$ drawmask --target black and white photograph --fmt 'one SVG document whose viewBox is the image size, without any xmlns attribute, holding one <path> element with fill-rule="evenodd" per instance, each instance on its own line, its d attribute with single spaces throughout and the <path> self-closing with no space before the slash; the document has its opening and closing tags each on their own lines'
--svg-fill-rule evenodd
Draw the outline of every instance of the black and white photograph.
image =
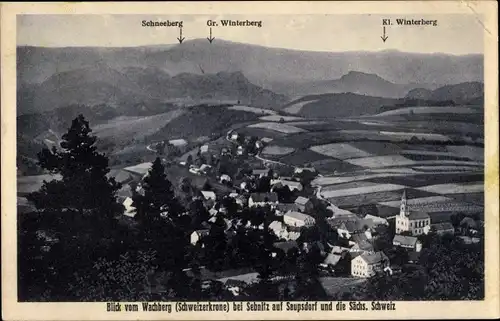
<svg viewBox="0 0 500 321">
<path fill-rule="evenodd" d="M 213 15 L 175 14 L 25 14 L 16 16 L 16 179 L 17 209 L 17 302 L 152 302 L 185 302 L 255 301 L 254 312 L 265 308 L 267 301 L 331 301 L 345 301 L 349 310 L 388 310 L 397 301 L 480 301 L 485 299 L 485 96 L 484 26 L 476 15 L 430 14 Z"/>
</svg>

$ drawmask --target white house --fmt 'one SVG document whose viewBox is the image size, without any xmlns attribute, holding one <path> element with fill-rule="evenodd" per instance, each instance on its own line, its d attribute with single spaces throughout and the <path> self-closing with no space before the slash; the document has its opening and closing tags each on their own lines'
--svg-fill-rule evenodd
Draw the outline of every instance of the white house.
<svg viewBox="0 0 500 321">
<path fill-rule="evenodd" d="M 313 205 L 310 199 L 305 197 L 299 196 L 298 196 L 294 203 L 297 205 L 302 212 L 307 212 L 312 210 L 313 209 Z"/>
<path fill-rule="evenodd" d="M 252 193 L 248 201 L 248 206 L 251 207 L 266 206 L 264 205 L 276 206 L 278 203 L 278 197 L 276 193 L 272 192 L 268 193 Z"/>
<path fill-rule="evenodd" d="M 289 211 L 283 216 L 283 220 L 286 225 L 296 227 L 304 227 L 302 226 L 308 227 L 312 226 L 315 224 L 315 220 L 312 216 L 298 212 Z"/>
<path fill-rule="evenodd" d="M 351 261 L 351 275 L 355 277 L 370 277 L 374 275 L 378 272 L 382 272 L 390 263 L 388 257 L 382 252 L 376 252 L 374 253 L 364 253 L 358 256 Z"/>
<path fill-rule="evenodd" d="M 202 194 L 206 201 L 207 200 L 211 200 L 215 201 L 216 200 L 216 196 L 214 192 L 212 191 L 201 191 Z"/>
<path fill-rule="evenodd" d="M 210 166 L 212 165 L 202 164 L 199 169 L 199 171 L 203 173 L 203 174 L 207 174 L 212 170 L 212 166 Z"/>
<path fill-rule="evenodd" d="M 240 185 L 240 189 L 243 190 L 248 191 L 248 183 L 246 182 L 241 182 Z"/>
<path fill-rule="evenodd" d="M 202 145 L 200 148 L 200 153 L 207 153 L 209 148 L 209 146 L 207 145 Z"/>
<path fill-rule="evenodd" d="M 417 252 L 420 252 L 422 247 L 422 243 L 416 238 L 418 237 L 399 235 L 395 235 L 393 239 L 393 245 L 413 250 Z"/>
<path fill-rule="evenodd" d="M 201 174 L 199 168 L 198 168 L 194 166 L 192 166 L 191 168 L 190 166 L 189 172 L 196 175 L 200 175 Z"/>
<path fill-rule="evenodd" d="M 273 179 L 272 181 L 271 179 L 270 185 L 274 187 L 277 186 L 279 186 L 281 183 L 281 186 L 288 186 L 291 191 L 295 191 L 294 190 L 298 191 L 302 191 L 303 187 L 301 183 L 296 181 L 279 179 Z"/>
<path fill-rule="evenodd" d="M 200 239 L 209 234 L 209 230 L 208 229 L 204 229 L 202 230 L 196 230 L 191 233 L 190 237 L 190 241 L 192 245 L 196 245 Z"/>
<path fill-rule="evenodd" d="M 219 179 L 221 183 L 227 182 L 231 182 L 232 180 L 230 176 L 226 174 L 222 174 Z"/>
<path fill-rule="evenodd" d="M 253 169 L 252 174 L 252 176 L 262 178 L 262 177 L 266 177 L 270 176 L 270 169 L 266 168 L 264 169 Z"/>
<path fill-rule="evenodd" d="M 310 173 L 315 173 L 316 171 L 316 169 L 311 167 L 309 168 L 302 168 L 298 167 L 294 169 L 294 173 L 296 174 L 300 174 L 304 172 L 305 171 L 312 172 Z"/>
<path fill-rule="evenodd" d="M 130 217 L 135 217 L 136 213 L 136 208 L 132 206 L 133 202 L 132 198 L 128 197 L 124 200 L 123 205 L 125 208 L 123 215 Z"/>
<path fill-rule="evenodd" d="M 230 136 L 230 139 L 234 141 L 238 140 L 239 136 L 240 135 L 236 132 L 232 132 Z"/>
</svg>

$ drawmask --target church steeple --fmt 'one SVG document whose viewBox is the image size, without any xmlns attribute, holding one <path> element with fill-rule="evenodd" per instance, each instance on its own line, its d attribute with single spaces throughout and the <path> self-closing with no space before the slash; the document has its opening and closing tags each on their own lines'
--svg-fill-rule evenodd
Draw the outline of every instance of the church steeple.
<svg viewBox="0 0 500 321">
<path fill-rule="evenodd" d="M 403 192 L 401 200 L 400 211 L 400 215 L 401 217 L 405 217 L 408 212 L 407 203 L 407 199 L 406 188 Z"/>
</svg>

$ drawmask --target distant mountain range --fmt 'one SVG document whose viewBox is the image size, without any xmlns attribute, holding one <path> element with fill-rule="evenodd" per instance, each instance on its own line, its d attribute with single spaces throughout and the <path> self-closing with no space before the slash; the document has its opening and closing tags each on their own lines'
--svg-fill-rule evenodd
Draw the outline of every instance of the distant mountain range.
<svg viewBox="0 0 500 321">
<path fill-rule="evenodd" d="M 398 98 L 380 97 L 351 93 L 333 93 L 314 95 L 307 95 L 284 105 L 281 109 L 287 113 L 310 117 L 319 118 L 326 117 L 331 118 L 346 117 L 375 114 L 383 111 L 405 107 L 424 106 L 483 105 L 482 101 L 484 96 L 484 87 L 482 83 L 476 82 L 469 82 L 453 85 L 443 86 L 433 90 L 419 88 L 411 90 L 404 98 Z"/>
<path fill-rule="evenodd" d="M 302 95 L 349 92 L 373 96 L 400 98 L 405 96 L 408 91 L 418 88 L 433 90 L 441 86 L 466 82 L 483 81 L 483 55 L 418 54 L 395 51 L 367 52 L 314 52 L 274 48 L 231 42 L 217 39 L 211 44 L 203 38 L 173 45 L 115 48 L 89 47 L 50 48 L 21 46 L 17 48 L 17 64 L 20 113 L 47 110 L 74 103 L 89 104 L 127 105 L 158 104 L 166 100 L 185 99 L 212 99 L 246 100 L 259 106 L 277 106 L 287 98 L 293 99 Z"/>
<path fill-rule="evenodd" d="M 484 84 L 481 82 L 469 82 L 453 85 L 448 85 L 438 88 L 435 90 L 430 90 L 423 88 L 415 88 L 408 92 L 405 98 L 410 99 L 415 99 L 439 101 L 451 100 L 458 104 L 473 103 L 482 99 L 484 95 Z"/>
<path fill-rule="evenodd" d="M 373 74 L 356 71 L 351 71 L 335 80 L 324 80 L 294 83 L 294 82 L 275 84 L 272 90 L 285 94 L 290 97 L 300 97 L 308 95 L 331 93 L 353 93 L 378 97 L 400 98 L 404 97 L 411 90 L 423 87 L 426 89 L 435 88 L 437 84 L 398 84 L 388 81 L 377 75 Z"/>
<path fill-rule="evenodd" d="M 272 107 L 281 105 L 287 101 L 286 97 L 272 92 L 250 83 L 241 72 L 219 72 L 215 74 L 197 74 L 181 73 L 172 77 L 164 71 L 157 68 L 127 67 L 118 71 L 100 62 L 100 65 L 66 71 L 54 74 L 40 84 L 23 84 L 18 91 L 18 102 L 19 114 L 47 111 L 76 104 L 91 106 L 103 104 L 116 108 L 124 114 L 140 114 L 153 106 L 175 102 L 184 103 L 206 101 L 232 101 L 262 107 Z"/>
</svg>

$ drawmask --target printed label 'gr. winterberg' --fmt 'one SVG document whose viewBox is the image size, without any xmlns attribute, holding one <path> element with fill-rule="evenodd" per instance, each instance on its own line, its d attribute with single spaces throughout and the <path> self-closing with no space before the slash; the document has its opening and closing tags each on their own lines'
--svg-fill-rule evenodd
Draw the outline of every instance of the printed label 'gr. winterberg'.
<svg viewBox="0 0 500 321">
<path fill-rule="evenodd" d="M 256 27 L 261 28 L 262 26 L 262 21 L 260 20 L 237 20 L 223 19 L 225 20 L 220 20 L 220 24 L 217 22 L 213 20 L 207 20 L 207 26 L 213 27 L 212 26 L 234 27 Z"/>
</svg>

